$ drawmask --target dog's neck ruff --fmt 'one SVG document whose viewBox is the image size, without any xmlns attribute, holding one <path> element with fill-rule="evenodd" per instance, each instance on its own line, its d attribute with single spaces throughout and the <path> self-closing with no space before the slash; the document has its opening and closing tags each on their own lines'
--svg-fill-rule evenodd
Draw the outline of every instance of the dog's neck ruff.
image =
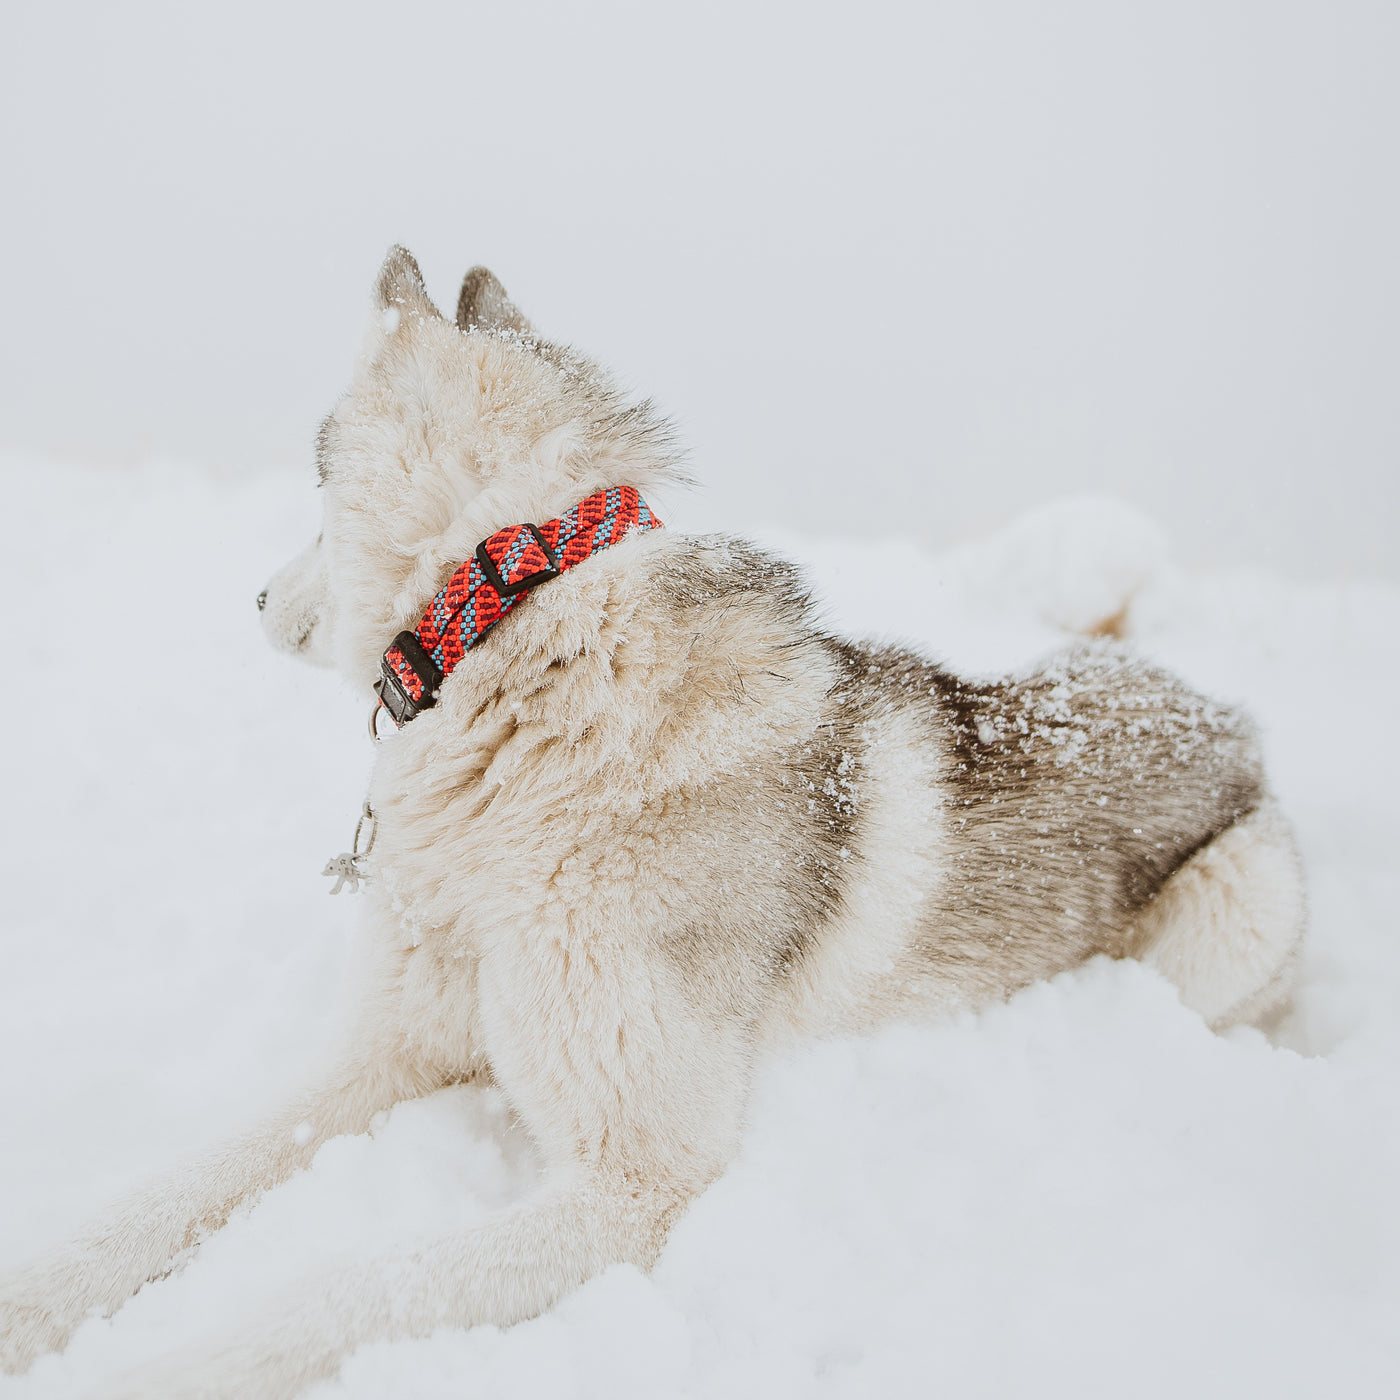
<svg viewBox="0 0 1400 1400">
<path fill-rule="evenodd" d="M 634 487 L 614 487 L 595 492 L 558 517 L 538 526 L 529 523 L 503 528 L 479 544 L 472 558 L 461 564 L 430 603 L 413 632 L 401 632 L 383 655 L 380 679 L 373 688 L 399 728 L 436 703 L 440 686 L 466 654 L 526 593 L 623 539 L 629 532 L 656 529 L 662 525 Z"/>
</svg>

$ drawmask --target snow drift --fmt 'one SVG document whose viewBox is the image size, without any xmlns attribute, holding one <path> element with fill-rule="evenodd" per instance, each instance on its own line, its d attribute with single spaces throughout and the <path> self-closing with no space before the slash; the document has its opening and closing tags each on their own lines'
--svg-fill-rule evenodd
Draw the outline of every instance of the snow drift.
<svg viewBox="0 0 1400 1400">
<path fill-rule="evenodd" d="M 1395 872 L 1400 589 L 1294 584 L 1258 573 L 1184 575 L 1151 524 L 1111 502 L 1059 504 L 941 557 L 907 544 L 768 538 L 806 563 L 838 628 L 897 636 L 972 672 L 1013 666 L 1110 617 L 1153 657 L 1260 717 L 1278 795 L 1298 827 L 1314 905 L 1302 990 L 1275 1044 L 1249 1030 L 1213 1037 L 1162 980 L 1135 964 L 1097 962 L 975 1017 L 814 1046 L 766 1066 L 739 1161 L 681 1221 L 652 1276 L 615 1268 L 534 1323 L 365 1348 L 317 1396 L 661 1396 L 1392 1395 L 1400 1385 L 1400 1219 L 1393 1185 L 1400 1170 L 1400 875 Z M 236 1127 L 294 1083 L 334 1032 L 355 936 L 354 899 L 327 900 L 321 865 L 348 842 L 368 767 L 363 700 L 264 647 L 253 596 L 311 527 L 312 492 L 279 478 L 236 482 L 169 469 L 103 473 L 4 458 L 0 561 L 8 652 L 0 1010 L 0 1267 L 56 1241 L 113 1197 Z M 532 1189 L 537 1164 L 496 1093 L 461 1087 L 394 1110 L 366 1137 L 331 1141 L 307 1171 L 238 1216 L 188 1263 L 19 1379 L 0 1380 L 0 1400 L 80 1394 L 129 1363 L 214 1329 L 316 1265 L 471 1221 Z"/>
</svg>

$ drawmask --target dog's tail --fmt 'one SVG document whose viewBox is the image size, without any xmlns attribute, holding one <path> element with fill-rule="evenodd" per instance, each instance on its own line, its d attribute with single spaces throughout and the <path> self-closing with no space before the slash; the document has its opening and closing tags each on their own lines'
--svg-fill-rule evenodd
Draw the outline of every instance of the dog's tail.
<svg viewBox="0 0 1400 1400">
<path fill-rule="evenodd" d="M 171 1360 L 158 1378 L 163 1385 L 197 1394 L 289 1398 L 334 1373 L 348 1353 L 368 1342 L 426 1337 L 440 1326 L 507 1325 L 532 1318 L 611 1264 L 629 1262 L 649 1269 L 682 1202 L 677 1193 L 594 1180 L 553 1189 L 528 1203 L 493 1216 L 478 1227 L 368 1264 L 348 1266 L 292 1292 L 254 1323 L 208 1347 Z M 145 1370 L 118 1393 L 123 1397 L 144 1394 L 157 1378 Z"/>
</svg>

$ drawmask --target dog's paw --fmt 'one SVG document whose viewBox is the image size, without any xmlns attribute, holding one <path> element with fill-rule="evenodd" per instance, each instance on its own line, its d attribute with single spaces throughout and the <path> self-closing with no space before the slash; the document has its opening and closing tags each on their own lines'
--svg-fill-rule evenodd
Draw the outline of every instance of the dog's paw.
<svg viewBox="0 0 1400 1400">
<path fill-rule="evenodd" d="M 125 1371 L 85 1400 L 292 1400 L 335 1368 L 313 1367 L 293 1343 L 275 1340 L 273 1328 L 253 1326 L 195 1343 Z"/>
<path fill-rule="evenodd" d="M 219 1387 L 214 1379 L 176 1365 L 153 1363 L 152 1365 L 129 1369 L 97 1390 L 85 1394 L 83 1400 L 225 1400 L 235 1392 Z"/>
<path fill-rule="evenodd" d="M 126 1371 L 100 1389 L 86 1396 L 84 1400 L 292 1400 L 309 1384 L 268 1371 L 249 1371 L 236 1364 L 226 1365 L 225 1358 L 193 1349 Z"/>
<path fill-rule="evenodd" d="M 72 1325 L 64 1322 L 60 1314 L 34 1296 L 32 1290 L 26 1288 L 24 1276 L 0 1284 L 0 1371 L 12 1375 L 24 1373 L 41 1355 L 62 1349 L 71 1334 Z"/>
<path fill-rule="evenodd" d="M 251 1400 L 263 1400 L 258 1390 L 239 1391 L 244 1378 L 222 1373 L 209 1357 L 192 1348 L 128 1369 L 88 1396 L 84 1400 L 230 1400 L 243 1393 Z"/>
</svg>

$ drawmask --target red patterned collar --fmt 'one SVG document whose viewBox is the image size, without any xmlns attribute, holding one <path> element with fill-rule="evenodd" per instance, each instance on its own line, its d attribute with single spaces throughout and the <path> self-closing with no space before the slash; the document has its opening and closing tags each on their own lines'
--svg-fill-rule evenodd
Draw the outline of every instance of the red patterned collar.
<svg viewBox="0 0 1400 1400">
<path fill-rule="evenodd" d="M 503 528 L 478 545 L 473 557 L 462 564 L 433 599 L 414 630 L 401 632 L 384 654 L 381 664 L 382 675 L 373 688 L 399 728 L 436 703 L 440 686 L 464 656 L 530 589 L 550 580 L 625 537 L 631 531 L 645 531 L 662 526 L 634 487 L 613 487 L 593 493 L 559 517 L 540 525 L 524 524 Z M 378 706 L 371 717 L 371 732 L 378 717 Z"/>
</svg>

